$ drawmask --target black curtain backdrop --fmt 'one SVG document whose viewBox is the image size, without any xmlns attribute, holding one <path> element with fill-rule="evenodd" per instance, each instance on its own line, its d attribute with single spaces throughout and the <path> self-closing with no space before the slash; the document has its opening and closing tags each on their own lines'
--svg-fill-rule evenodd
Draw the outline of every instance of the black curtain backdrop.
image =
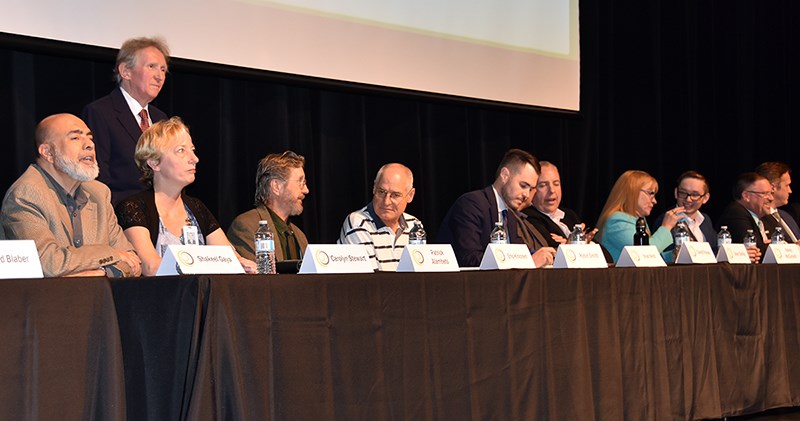
<svg viewBox="0 0 800 421">
<path fill-rule="evenodd" d="M 796 167 L 799 146 L 794 137 L 798 60 L 794 46 L 800 38 L 795 22 L 800 3 L 792 1 L 624 1 L 581 2 L 581 112 L 568 113 L 379 89 L 175 59 L 165 86 L 155 103 L 169 114 L 181 116 L 190 126 L 200 160 L 197 179 L 188 192 L 202 199 L 226 228 L 235 215 L 252 207 L 255 165 L 265 154 L 290 149 L 306 156 L 310 195 L 306 198 L 304 214 L 295 220 L 315 243 L 335 242 L 345 215 L 370 201 L 373 176 L 382 164 L 397 160 L 414 170 L 417 194 L 407 211 L 423 219 L 431 238 L 452 202 L 462 193 L 489 185 L 501 155 L 510 147 L 520 147 L 560 166 L 564 190 L 563 205 L 577 210 L 592 227 L 615 179 L 626 169 L 643 169 L 658 178 L 661 187 L 651 220 L 673 204 L 672 191 L 676 177 L 687 168 L 707 174 L 713 195 L 704 209 L 714 218 L 731 199 L 730 188 L 735 176 L 767 160 L 783 160 Z M 0 187 L 6 189 L 33 159 L 33 132 L 36 121 L 58 111 L 79 114 L 85 104 L 112 91 L 111 71 L 117 50 L 0 34 L 0 122 L 6 130 L 5 152 L 0 158 Z"/>
</svg>

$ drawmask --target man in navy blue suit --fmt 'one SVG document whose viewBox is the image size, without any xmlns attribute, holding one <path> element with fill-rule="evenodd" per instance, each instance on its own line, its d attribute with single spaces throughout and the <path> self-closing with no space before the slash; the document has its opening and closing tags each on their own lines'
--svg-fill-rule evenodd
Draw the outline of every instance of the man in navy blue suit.
<svg viewBox="0 0 800 421">
<path fill-rule="evenodd" d="M 153 123 L 168 118 L 164 112 L 150 104 L 158 95 L 165 81 L 169 56 L 169 51 L 165 42 L 158 38 L 136 38 L 125 41 L 119 51 L 114 72 L 118 86 L 110 94 L 91 103 L 84 108 L 82 118 L 91 129 L 94 139 L 100 172 L 98 180 L 108 185 L 112 193 L 112 201 L 115 205 L 121 200 L 134 193 L 144 190 L 145 186 L 139 181 L 140 173 L 134 161 L 135 146 L 142 132 Z"/>
<path fill-rule="evenodd" d="M 783 209 L 777 209 L 786 206 L 789 202 L 789 197 L 792 192 L 791 187 L 791 169 L 788 164 L 781 162 L 766 162 L 761 164 L 756 168 L 756 172 L 769 180 L 773 188 L 773 199 L 772 208 L 767 216 L 762 218 L 766 230 L 772 232 L 775 227 L 781 227 L 787 242 L 793 242 L 797 243 L 800 238 L 800 229 L 795 219 L 790 213 Z"/>
<path fill-rule="evenodd" d="M 552 264 L 555 256 L 555 249 L 547 245 L 547 239 L 530 224 L 520 210 L 534 192 L 540 170 L 539 160 L 527 152 L 517 149 L 510 149 L 504 156 L 497 170 L 494 183 L 486 188 L 466 193 L 457 199 L 444 218 L 438 233 L 438 242 L 451 244 L 461 267 L 479 266 L 486 247 L 489 243 L 489 236 L 496 222 L 503 222 L 506 227 L 508 243 L 526 244 L 531 251 L 536 267 Z"/>
</svg>

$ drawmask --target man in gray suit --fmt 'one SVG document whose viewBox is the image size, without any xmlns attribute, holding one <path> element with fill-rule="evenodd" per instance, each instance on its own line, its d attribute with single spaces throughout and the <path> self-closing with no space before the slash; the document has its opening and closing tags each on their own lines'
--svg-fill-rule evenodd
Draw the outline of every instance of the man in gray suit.
<svg viewBox="0 0 800 421">
<path fill-rule="evenodd" d="M 82 120 L 72 114 L 56 114 L 43 119 L 36 128 L 35 135 L 38 158 L 8 190 L 3 201 L 0 219 L 6 239 L 30 239 L 35 241 L 45 276 L 138 276 L 141 272 L 141 262 L 119 226 L 110 201 L 110 192 L 107 186 L 95 180 L 99 174 L 91 132 Z"/>
</svg>

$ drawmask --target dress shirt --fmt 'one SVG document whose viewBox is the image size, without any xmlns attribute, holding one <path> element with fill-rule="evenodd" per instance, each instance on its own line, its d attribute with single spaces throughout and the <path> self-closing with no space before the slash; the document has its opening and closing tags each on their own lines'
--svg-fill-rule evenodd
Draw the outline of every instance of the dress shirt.
<svg viewBox="0 0 800 421">
<path fill-rule="evenodd" d="M 134 99 L 131 95 L 127 93 L 125 89 L 120 86 L 120 89 L 126 102 L 130 109 L 136 119 L 138 125 L 141 127 L 142 119 L 140 113 L 142 109 L 147 110 L 148 114 L 148 127 L 152 125 L 152 119 L 147 105 L 143 107 L 139 103 L 138 101 Z"/>
</svg>

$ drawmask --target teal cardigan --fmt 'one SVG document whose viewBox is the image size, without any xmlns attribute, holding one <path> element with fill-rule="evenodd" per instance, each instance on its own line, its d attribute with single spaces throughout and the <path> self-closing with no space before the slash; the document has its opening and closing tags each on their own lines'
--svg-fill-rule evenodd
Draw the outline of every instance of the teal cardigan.
<svg viewBox="0 0 800 421">
<path fill-rule="evenodd" d="M 633 245 L 633 239 L 637 217 L 623 212 L 614 212 L 606 222 L 601 235 L 600 243 L 606 248 L 613 258 L 615 263 L 618 261 L 622 250 L 625 246 Z M 662 226 L 650 235 L 649 244 L 657 247 L 667 262 L 671 262 L 672 251 L 664 253 L 664 251 L 673 241 L 671 231 Z"/>
</svg>

